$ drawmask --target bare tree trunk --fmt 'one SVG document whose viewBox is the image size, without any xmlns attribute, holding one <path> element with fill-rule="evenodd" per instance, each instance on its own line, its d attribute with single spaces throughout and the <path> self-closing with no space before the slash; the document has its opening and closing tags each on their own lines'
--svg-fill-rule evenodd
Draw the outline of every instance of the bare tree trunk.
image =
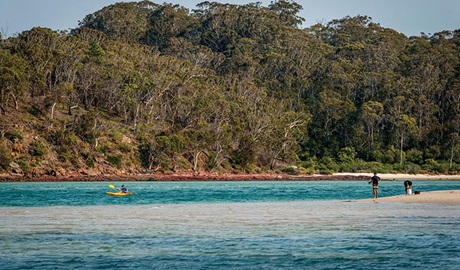
<svg viewBox="0 0 460 270">
<path fill-rule="evenodd" d="M 19 109 L 17 99 L 15 95 L 14 94 L 10 94 L 12 95 L 15 106 L 15 109 L 18 110 Z"/>
<path fill-rule="evenodd" d="M 404 164 L 403 163 L 403 148 L 404 134 L 401 135 L 400 146 L 400 165 Z"/>
<path fill-rule="evenodd" d="M 196 171 L 199 157 L 200 153 L 204 153 L 204 152 L 200 150 L 195 156 L 194 159 L 193 166 L 192 170 L 195 171 Z"/>
<path fill-rule="evenodd" d="M 50 119 L 53 119 L 54 117 L 54 111 L 56 103 L 55 101 L 52 106 L 51 111 Z"/>
<path fill-rule="evenodd" d="M 137 130 L 137 120 L 139 116 L 140 105 L 138 104 L 137 103 L 136 110 L 136 111 L 134 119 L 134 132 L 138 131 Z"/>
</svg>

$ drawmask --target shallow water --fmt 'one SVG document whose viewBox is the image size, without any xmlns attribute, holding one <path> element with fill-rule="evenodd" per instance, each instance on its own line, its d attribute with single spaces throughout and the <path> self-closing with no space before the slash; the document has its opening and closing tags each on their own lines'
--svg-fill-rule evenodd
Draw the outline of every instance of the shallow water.
<svg viewBox="0 0 460 270">
<path fill-rule="evenodd" d="M 115 268 L 138 269 L 406 269 L 411 268 L 434 269 L 459 269 L 460 239 L 460 205 L 367 203 L 355 202 L 359 198 L 371 196 L 371 188 L 364 182 L 319 182 L 282 182 L 140 183 L 134 182 L 126 184 L 136 194 L 130 197 L 114 198 L 103 195 L 107 183 L 17 183 L 1 184 L 2 189 L 14 187 L 16 196 L 32 194 L 28 199 L 17 199 L 8 204 L 3 195 L 0 199 L 0 269 L 111 269 Z M 433 182 L 414 182 L 416 190 L 426 191 L 434 184 L 434 189 L 459 189 L 460 181 Z M 381 183 L 381 193 L 401 192 L 402 181 Z M 73 196 L 73 191 L 79 191 L 86 196 Z"/>
<path fill-rule="evenodd" d="M 0 183 L 0 188 L 4 191 L 0 197 L 0 207 L 5 206 L 78 206 L 111 205 L 198 203 L 245 202 L 277 202 L 315 200 L 354 200 L 372 197 L 372 186 L 365 181 L 238 181 L 230 182 L 202 181 L 200 182 L 145 182 L 111 183 L 118 187 L 124 184 L 136 195 L 121 198 L 105 196 L 105 191 L 114 191 L 108 187 L 109 183 L 104 182 L 53 182 L 31 183 Z M 414 181 L 413 190 L 425 191 L 460 189 L 460 181 Z M 382 181 L 379 188 L 380 196 L 390 196 L 404 193 L 403 181 Z"/>
</svg>

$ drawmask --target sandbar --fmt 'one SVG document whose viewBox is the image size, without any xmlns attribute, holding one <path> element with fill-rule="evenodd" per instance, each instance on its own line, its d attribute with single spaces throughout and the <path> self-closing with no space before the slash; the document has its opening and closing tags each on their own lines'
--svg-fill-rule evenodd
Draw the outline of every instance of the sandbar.
<svg viewBox="0 0 460 270">
<path fill-rule="evenodd" d="M 460 190 L 448 190 L 446 191 L 442 191 L 420 192 L 420 194 L 405 195 L 405 194 L 387 197 L 380 197 L 376 200 L 370 199 L 359 200 L 359 202 L 374 202 L 397 203 L 426 203 L 445 204 L 449 204 L 460 205 Z"/>
</svg>

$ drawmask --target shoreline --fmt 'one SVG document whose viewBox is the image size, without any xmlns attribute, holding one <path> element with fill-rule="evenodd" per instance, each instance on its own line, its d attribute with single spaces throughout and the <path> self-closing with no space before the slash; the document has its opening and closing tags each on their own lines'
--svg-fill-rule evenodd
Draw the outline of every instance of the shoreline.
<svg viewBox="0 0 460 270">
<path fill-rule="evenodd" d="M 390 174 L 392 173 L 386 174 L 378 174 L 380 173 L 376 174 L 382 179 L 380 180 L 460 180 L 460 174 L 455 175 L 433 174 L 402 174 L 398 173 Z M 367 176 L 369 180 L 373 175 L 373 173 L 336 173 L 333 175 L 337 176 L 346 175 L 350 175 L 352 176 L 354 175 Z"/>
<path fill-rule="evenodd" d="M 373 173 L 336 173 L 329 175 L 322 175 L 318 174 L 308 175 L 299 175 L 268 173 L 244 174 L 213 173 L 203 172 L 182 172 L 178 173 L 162 173 L 140 174 L 113 175 L 109 174 L 98 174 L 74 173 L 66 175 L 52 176 L 48 175 L 36 176 L 38 177 L 10 174 L 0 174 L 0 182 L 93 182 L 116 181 L 125 181 L 129 182 L 142 181 L 330 181 L 337 180 L 360 181 L 368 181 L 373 175 Z M 416 174 L 377 174 L 384 181 L 411 180 L 460 180 L 460 175 L 438 175 Z"/>
</svg>

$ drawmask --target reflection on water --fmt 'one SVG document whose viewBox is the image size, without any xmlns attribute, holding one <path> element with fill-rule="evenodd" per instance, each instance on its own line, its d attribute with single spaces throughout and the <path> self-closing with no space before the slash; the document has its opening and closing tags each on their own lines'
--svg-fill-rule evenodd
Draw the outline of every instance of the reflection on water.
<svg viewBox="0 0 460 270">
<path fill-rule="evenodd" d="M 362 203 L 353 201 L 322 201 L 170 204 L 130 205 L 31 207 L 0 207 L 0 257 L 3 269 L 108 269 L 118 267 L 133 269 L 307 269 L 405 269 L 419 267 L 423 269 L 458 269 L 460 249 L 460 205 Z"/>
</svg>

